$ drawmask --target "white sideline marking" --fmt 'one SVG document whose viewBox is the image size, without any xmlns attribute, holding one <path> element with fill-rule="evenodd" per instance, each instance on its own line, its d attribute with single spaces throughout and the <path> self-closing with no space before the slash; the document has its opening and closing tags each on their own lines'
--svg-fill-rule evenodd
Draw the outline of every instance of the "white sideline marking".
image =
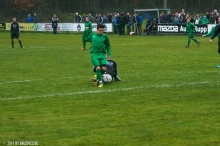
<svg viewBox="0 0 220 146">
<path fill-rule="evenodd" d="M 60 96 L 78 95 L 85 94 L 91 94 L 107 92 L 123 91 L 130 90 L 134 90 L 146 88 L 162 88 L 171 87 L 175 87 L 179 86 L 178 87 L 186 85 L 197 85 L 213 83 L 219 83 L 220 81 L 213 81 L 215 82 L 209 81 L 205 81 L 201 82 L 195 82 L 189 83 L 173 84 L 165 84 L 159 85 L 145 86 L 125 88 L 115 89 L 110 89 L 98 90 L 92 91 L 94 90 L 86 91 L 81 91 L 69 93 L 63 93 L 49 94 L 45 95 L 31 96 L 18 97 L 6 98 L 1 98 L 0 101 L 11 100 L 24 99 L 41 98 L 49 97 Z M 105 89 L 105 86 L 104 87 Z"/>
<path fill-rule="evenodd" d="M 29 82 L 36 81 L 51 80 L 66 79 L 73 78 L 74 77 L 61 77 L 59 78 L 46 78 L 38 79 L 28 80 L 27 78 L 27 80 L 7 81 L 3 82 L 5 81 L 0 82 L 0 86 L 2 84 L 7 84 L 18 83 Z M 186 72 L 172 72 L 174 75 L 174 73 L 177 74 L 195 74 L 195 72 L 193 72 L 188 71 Z M 81 78 L 85 77 L 89 78 L 92 76 L 74 76 L 75 79 L 76 78 Z M 140 73 L 137 73 L 133 74 L 122 74 L 125 76 L 131 76 L 139 74 Z M 151 73 L 144 73 L 147 74 L 160 74 L 160 72 L 153 72 Z M 215 73 L 220 71 L 214 71 L 212 72 L 208 72 L 211 73 Z M 196 72 L 196 73 L 200 74 L 201 73 L 205 73 L 203 72 Z M 218 74 L 220 74 L 219 72 Z"/>
</svg>

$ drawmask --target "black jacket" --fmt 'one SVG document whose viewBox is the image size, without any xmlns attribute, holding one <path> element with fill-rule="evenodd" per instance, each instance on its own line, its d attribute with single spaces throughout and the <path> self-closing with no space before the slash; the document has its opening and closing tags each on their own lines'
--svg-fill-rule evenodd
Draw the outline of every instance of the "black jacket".
<svg viewBox="0 0 220 146">
<path fill-rule="evenodd" d="M 127 20 L 126 15 L 124 14 L 120 14 L 118 17 L 118 23 L 121 24 L 126 24 Z"/>
<path fill-rule="evenodd" d="M 17 22 L 12 22 L 11 25 L 11 30 L 10 28 L 11 34 L 19 34 L 20 32 L 19 23 Z"/>
<path fill-rule="evenodd" d="M 58 18 L 56 17 L 52 17 L 52 27 L 54 28 L 58 27 Z"/>
<path fill-rule="evenodd" d="M 81 23 L 82 22 L 82 18 L 79 14 L 78 16 L 75 16 L 74 21 L 76 23 Z"/>
</svg>

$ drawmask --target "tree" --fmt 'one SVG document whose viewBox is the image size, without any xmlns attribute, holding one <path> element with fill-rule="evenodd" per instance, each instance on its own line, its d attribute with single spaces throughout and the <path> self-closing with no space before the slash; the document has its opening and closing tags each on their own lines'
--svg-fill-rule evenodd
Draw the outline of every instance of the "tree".
<svg viewBox="0 0 220 146">
<path fill-rule="evenodd" d="M 12 2 L 15 7 L 16 10 L 19 11 L 26 11 L 30 8 L 34 6 L 34 2 L 31 1 L 33 0 L 15 0 Z"/>
</svg>

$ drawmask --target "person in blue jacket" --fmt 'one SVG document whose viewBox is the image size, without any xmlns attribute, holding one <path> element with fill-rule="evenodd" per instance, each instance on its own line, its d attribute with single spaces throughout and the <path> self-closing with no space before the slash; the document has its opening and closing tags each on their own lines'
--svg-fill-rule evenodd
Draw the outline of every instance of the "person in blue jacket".
<svg viewBox="0 0 220 146">
<path fill-rule="evenodd" d="M 27 24 L 28 23 L 32 23 L 32 18 L 30 14 L 29 13 L 27 18 L 26 19 Z"/>
<path fill-rule="evenodd" d="M 140 34 L 142 34 L 142 29 L 143 17 L 141 13 L 139 13 L 137 17 L 137 25 L 139 33 Z"/>
</svg>

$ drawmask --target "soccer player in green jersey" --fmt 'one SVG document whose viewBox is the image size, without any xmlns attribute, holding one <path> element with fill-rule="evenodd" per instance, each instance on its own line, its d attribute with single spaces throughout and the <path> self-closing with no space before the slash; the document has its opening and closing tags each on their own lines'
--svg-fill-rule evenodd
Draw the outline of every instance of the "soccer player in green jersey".
<svg viewBox="0 0 220 146">
<path fill-rule="evenodd" d="M 195 31 L 195 27 L 194 24 L 191 23 L 189 18 L 187 18 L 186 28 L 186 32 L 188 32 L 188 42 L 186 46 L 188 49 L 190 45 L 190 39 L 191 39 L 195 42 L 196 42 L 199 47 L 200 43 L 196 38 L 194 38 L 193 32 Z"/>
<path fill-rule="evenodd" d="M 86 17 L 85 20 L 85 27 L 82 38 L 83 44 L 83 48 L 81 48 L 81 50 L 85 50 L 86 48 L 86 41 L 87 43 L 86 38 L 87 37 L 92 33 L 92 27 L 93 29 L 92 24 L 91 22 L 90 22 L 88 17 Z"/>
<path fill-rule="evenodd" d="M 206 37 L 211 36 L 210 41 L 211 43 L 213 40 L 216 36 L 217 34 L 218 36 L 218 52 L 220 55 L 220 33 L 218 32 L 220 29 L 220 15 L 218 18 L 218 24 L 215 25 L 208 34 L 204 35 L 201 36 Z M 217 67 L 220 68 L 220 64 L 219 63 Z"/>
<path fill-rule="evenodd" d="M 97 33 L 90 35 L 91 43 L 90 51 L 91 55 L 91 60 L 93 65 L 96 69 L 96 73 L 98 81 L 99 81 L 99 86 L 97 87 L 103 87 L 102 76 L 107 69 L 107 58 L 109 59 L 111 56 L 110 42 L 106 34 L 103 34 L 104 30 L 104 26 L 103 24 L 99 24 L 97 27 Z"/>
</svg>

